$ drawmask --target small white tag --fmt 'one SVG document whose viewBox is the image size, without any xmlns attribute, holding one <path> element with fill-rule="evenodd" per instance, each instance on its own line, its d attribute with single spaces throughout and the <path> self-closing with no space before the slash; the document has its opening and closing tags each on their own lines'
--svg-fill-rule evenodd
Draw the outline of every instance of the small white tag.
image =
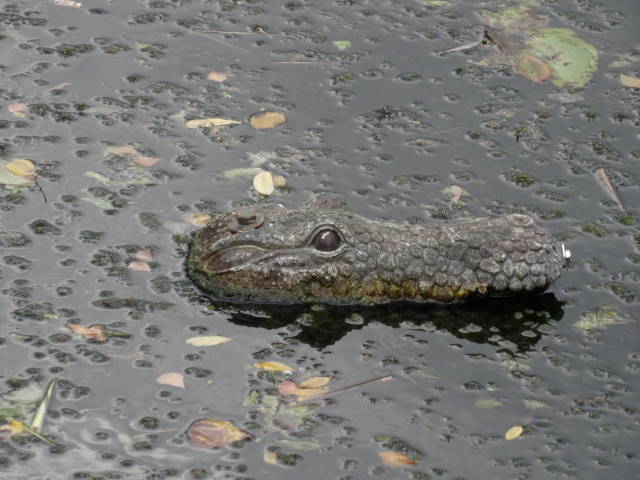
<svg viewBox="0 0 640 480">
<path fill-rule="evenodd" d="M 565 248 L 564 243 L 562 243 L 561 246 L 562 250 L 562 254 L 565 259 L 569 259 L 571 256 L 571 252 L 570 250 Z"/>
</svg>

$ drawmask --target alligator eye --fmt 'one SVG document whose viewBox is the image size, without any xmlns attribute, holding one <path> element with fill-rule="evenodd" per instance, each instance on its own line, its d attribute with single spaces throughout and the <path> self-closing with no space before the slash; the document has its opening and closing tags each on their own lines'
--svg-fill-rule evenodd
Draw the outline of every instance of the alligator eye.
<svg viewBox="0 0 640 480">
<path fill-rule="evenodd" d="M 341 238 L 334 230 L 330 229 L 323 229 L 315 235 L 311 243 L 316 250 L 323 252 L 329 252 L 334 251 L 340 247 L 341 243 Z"/>
</svg>

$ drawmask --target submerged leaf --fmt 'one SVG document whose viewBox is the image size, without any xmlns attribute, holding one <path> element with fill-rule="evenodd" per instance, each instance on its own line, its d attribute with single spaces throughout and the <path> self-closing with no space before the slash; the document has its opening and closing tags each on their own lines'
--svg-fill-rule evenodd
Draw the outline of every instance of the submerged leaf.
<svg viewBox="0 0 640 480">
<path fill-rule="evenodd" d="M 26 118 L 26 113 L 27 105 L 23 103 L 15 103 L 13 104 L 9 104 L 8 107 L 9 112 L 13 114 L 15 117 L 20 118 Z"/>
<path fill-rule="evenodd" d="M 191 337 L 185 340 L 185 342 L 191 345 L 199 347 L 204 346 L 213 346 L 225 343 L 232 339 L 227 337 L 221 336 L 215 336 L 203 336 Z"/>
<path fill-rule="evenodd" d="M 483 396 L 478 398 L 475 402 L 473 406 L 475 408 L 483 408 L 487 409 L 504 405 L 500 401 L 488 396 Z"/>
<path fill-rule="evenodd" d="M 144 167 L 149 167 L 155 164 L 159 159 L 154 157 L 144 156 L 137 156 L 132 159 L 132 162 L 139 166 Z"/>
<path fill-rule="evenodd" d="M 392 451 L 383 451 L 378 453 L 378 455 L 383 464 L 391 467 L 400 468 L 405 468 L 410 467 L 416 465 L 416 461 L 415 461 L 400 453 Z"/>
<path fill-rule="evenodd" d="M 267 112 L 256 113 L 250 117 L 250 124 L 253 128 L 260 129 L 266 129 L 275 127 L 285 122 L 287 118 L 281 113 L 275 112 L 271 112 L 267 111 Z"/>
<path fill-rule="evenodd" d="M 133 270 L 138 271 L 151 272 L 151 268 L 149 264 L 143 261 L 132 261 L 128 263 L 127 268 Z"/>
<path fill-rule="evenodd" d="M 540 83 L 548 79 L 550 75 L 550 68 L 545 62 L 534 56 L 522 54 L 516 57 L 514 68 L 516 72 L 535 83 Z"/>
<path fill-rule="evenodd" d="M 82 335 L 86 339 L 93 339 L 102 342 L 106 341 L 108 337 L 103 326 L 97 325 L 93 325 L 89 327 L 77 324 L 67 323 L 67 327 L 73 331 L 74 333 Z"/>
<path fill-rule="evenodd" d="M 232 422 L 224 420 L 218 420 L 210 418 L 207 418 L 194 421 L 187 430 L 188 439 L 191 443 L 198 446 L 211 448 L 242 440 L 250 437 L 249 434 L 237 428 Z"/>
<path fill-rule="evenodd" d="M 619 312 L 615 308 L 605 305 L 603 305 L 594 310 L 588 311 L 582 314 L 581 319 L 572 325 L 575 329 L 585 332 L 591 330 L 605 329 L 612 325 L 629 323 L 629 318 L 625 315 Z"/>
</svg>

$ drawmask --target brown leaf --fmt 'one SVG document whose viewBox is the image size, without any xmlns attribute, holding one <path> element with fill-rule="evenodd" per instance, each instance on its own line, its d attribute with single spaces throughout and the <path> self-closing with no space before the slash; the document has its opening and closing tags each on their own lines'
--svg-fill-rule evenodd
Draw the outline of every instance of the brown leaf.
<svg viewBox="0 0 640 480">
<path fill-rule="evenodd" d="M 278 385 L 278 390 L 281 395 L 290 395 L 294 394 L 298 391 L 298 387 L 294 382 L 290 381 L 284 381 L 279 384 Z"/>
<path fill-rule="evenodd" d="M 166 373 L 159 376 L 156 380 L 157 383 L 184 389 L 185 388 L 184 377 L 181 373 L 173 372 L 171 373 Z"/>
<path fill-rule="evenodd" d="M 378 455 L 383 464 L 391 467 L 402 468 L 406 468 L 411 466 L 416 465 L 417 462 L 400 453 L 392 451 L 383 451 L 378 453 Z"/>
<path fill-rule="evenodd" d="M 9 112 L 13 114 L 15 117 L 20 118 L 26 118 L 26 113 L 27 105 L 23 103 L 16 103 L 12 104 L 9 104 L 7 108 L 8 108 Z"/>
<path fill-rule="evenodd" d="M 619 198 L 610 182 L 608 177 L 606 173 L 603 168 L 599 168 L 595 170 L 595 174 L 598 179 L 604 186 L 607 191 L 611 197 L 617 204 L 622 211 L 624 209 L 622 203 Z"/>
<path fill-rule="evenodd" d="M 523 427 L 518 425 L 519 426 L 514 426 L 509 429 L 504 435 L 506 440 L 512 440 L 517 438 L 524 432 L 524 428 Z"/>
<path fill-rule="evenodd" d="M 132 161 L 137 165 L 143 167 L 149 167 L 155 164 L 159 159 L 154 157 L 144 156 L 137 156 L 132 159 Z"/>
<path fill-rule="evenodd" d="M 620 83 L 624 86 L 634 88 L 640 88 L 640 79 L 621 74 L 619 78 Z"/>
<path fill-rule="evenodd" d="M 234 426 L 232 422 L 223 420 L 218 420 L 210 418 L 206 418 L 194 421 L 187 430 L 187 435 L 191 443 L 198 446 L 211 448 L 242 440 L 251 436 Z"/>
<path fill-rule="evenodd" d="M 223 83 L 227 78 L 227 74 L 220 72 L 212 71 L 208 73 L 207 77 L 208 79 L 219 83 Z"/>
<path fill-rule="evenodd" d="M 298 387 L 305 389 L 310 389 L 322 387 L 327 385 L 333 377 L 327 376 L 318 376 L 316 377 L 311 377 L 304 380 L 298 383 Z"/>
<path fill-rule="evenodd" d="M 140 261 L 133 261 L 128 263 L 128 268 L 132 270 L 139 271 L 150 272 L 151 268 L 148 263 Z"/>
<path fill-rule="evenodd" d="M 31 160 L 20 158 L 13 158 L 10 162 L 5 165 L 5 169 L 14 175 L 22 177 L 33 177 L 36 170 L 35 166 Z"/>
<path fill-rule="evenodd" d="M 285 122 L 286 118 L 283 114 L 276 112 L 262 112 L 255 114 L 250 117 L 250 124 L 253 128 L 260 129 L 266 129 L 275 127 Z"/>
<path fill-rule="evenodd" d="M 520 55 L 516 60 L 514 67 L 515 71 L 525 77 L 536 83 L 539 83 L 549 78 L 550 74 L 550 68 L 545 62 L 536 57 L 529 55 Z"/>
<path fill-rule="evenodd" d="M 272 173 L 267 171 L 262 171 L 255 176 L 253 180 L 253 186 L 255 190 L 259 193 L 263 195 L 271 195 L 274 191 L 274 185 Z"/>
<path fill-rule="evenodd" d="M 97 325 L 93 325 L 89 327 L 77 324 L 67 323 L 66 326 L 71 329 L 74 333 L 82 335 L 85 339 L 93 339 L 98 341 L 103 342 L 107 340 L 108 336 L 105 331 L 104 327 Z"/>
<path fill-rule="evenodd" d="M 124 156 L 135 155 L 139 153 L 134 147 L 127 145 L 122 146 L 115 146 L 109 147 L 105 150 L 105 154 L 120 155 Z"/>
<path fill-rule="evenodd" d="M 182 219 L 186 222 L 196 226 L 203 226 L 210 222 L 211 218 L 210 214 L 204 213 L 199 212 L 197 213 L 186 213 L 182 215 Z"/>
</svg>

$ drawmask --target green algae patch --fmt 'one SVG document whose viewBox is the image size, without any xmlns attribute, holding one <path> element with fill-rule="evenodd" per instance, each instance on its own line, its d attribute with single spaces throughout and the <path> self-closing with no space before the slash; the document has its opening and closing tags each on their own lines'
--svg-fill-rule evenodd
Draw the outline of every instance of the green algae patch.
<svg viewBox="0 0 640 480">
<path fill-rule="evenodd" d="M 523 55 L 530 55 L 541 60 L 545 59 L 550 71 L 551 82 L 558 87 L 582 87 L 590 80 L 598 65 L 598 53 L 595 47 L 581 39 L 572 30 L 560 28 L 540 28 L 535 35 L 524 41 L 528 48 L 522 51 Z"/>
</svg>

